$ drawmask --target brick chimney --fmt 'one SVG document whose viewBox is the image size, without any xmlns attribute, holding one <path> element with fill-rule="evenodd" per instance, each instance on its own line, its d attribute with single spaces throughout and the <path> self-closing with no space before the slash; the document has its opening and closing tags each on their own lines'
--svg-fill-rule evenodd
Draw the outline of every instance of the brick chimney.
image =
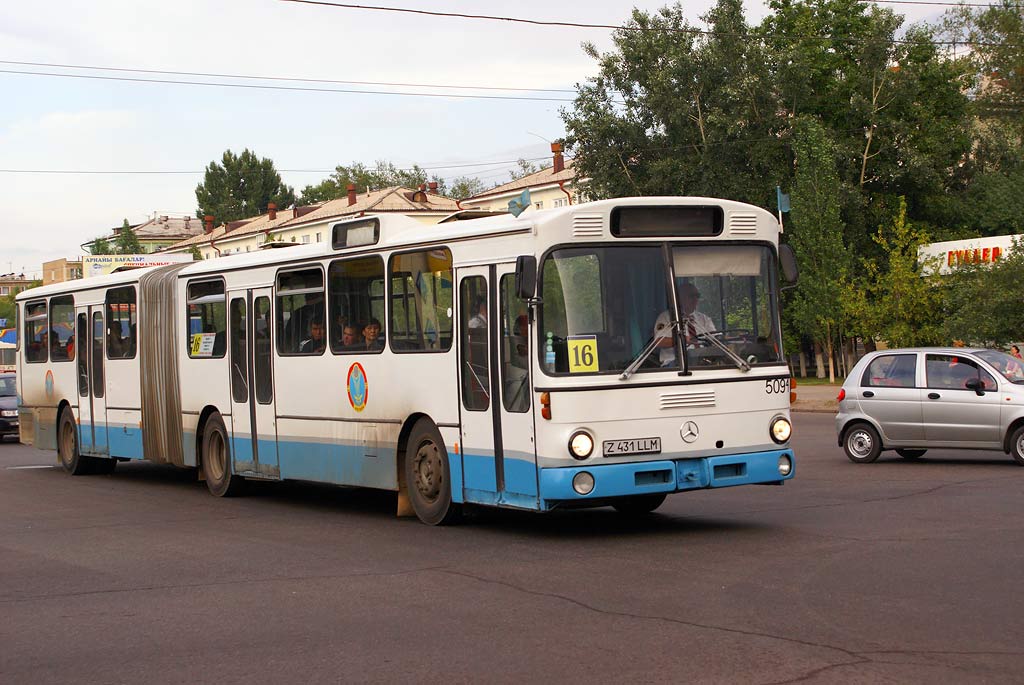
<svg viewBox="0 0 1024 685">
<path fill-rule="evenodd" d="M 348 207 L 356 204 L 357 200 L 356 185 L 351 183 L 347 185 L 347 191 Z"/>
<path fill-rule="evenodd" d="M 214 220 L 214 215 L 204 215 L 204 233 L 209 234 L 214 230 L 213 224 Z"/>
<path fill-rule="evenodd" d="M 562 154 L 562 147 L 561 143 L 551 143 L 551 151 L 553 154 L 553 173 L 558 173 L 564 170 L 564 160 Z"/>
<path fill-rule="evenodd" d="M 429 192 L 432 194 L 437 194 L 438 190 L 438 183 L 434 181 L 430 181 L 428 185 Z"/>
<path fill-rule="evenodd" d="M 276 220 L 277 216 L 277 207 L 274 202 L 270 202 L 267 209 L 268 211 L 268 220 L 272 221 Z"/>
</svg>

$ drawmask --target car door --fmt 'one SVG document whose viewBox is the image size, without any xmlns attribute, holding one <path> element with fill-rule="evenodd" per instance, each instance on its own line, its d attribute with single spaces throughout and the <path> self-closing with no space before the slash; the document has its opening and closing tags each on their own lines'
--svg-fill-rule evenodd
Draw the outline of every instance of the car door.
<svg viewBox="0 0 1024 685">
<path fill-rule="evenodd" d="M 858 396 L 862 411 L 877 422 L 881 432 L 884 444 L 920 444 L 925 438 L 921 400 L 922 391 L 918 381 L 919 352 L 900 352 L 880 355 L 870 361 L 862 376 Z"/>
<path fill-rule="evenodd" d="M 991 448 L 1000 446 L 1000 397 L 996 380 L 973 359 L 963 354 L 950 354 L 928 353 L 926 357 L 926 388 L 923 403 L 926 440 L 930 446 Z M 972 379 L 976 379 L 982 383 L 983 388 L 980 393 L 965 386 Z"/>
</svg>

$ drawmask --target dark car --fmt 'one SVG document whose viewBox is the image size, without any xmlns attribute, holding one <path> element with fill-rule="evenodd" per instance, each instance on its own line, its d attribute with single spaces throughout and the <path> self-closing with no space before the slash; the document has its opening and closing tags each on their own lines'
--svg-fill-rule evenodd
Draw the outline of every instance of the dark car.
<svg viewBox="0 0 1024 685">
<path fill-rule="evenodd" d="M 0 373 L 0 441 L 10 436 L 17 438 L 19 431 L 15 377 L 15 373 Z"/>
</svg>

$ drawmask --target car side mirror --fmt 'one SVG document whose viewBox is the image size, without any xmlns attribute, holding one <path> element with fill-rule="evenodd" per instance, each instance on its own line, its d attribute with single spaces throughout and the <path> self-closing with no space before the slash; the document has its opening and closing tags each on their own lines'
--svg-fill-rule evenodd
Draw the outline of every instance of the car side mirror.
<svg viewBox="0 0 1024 685">
<path fill-rule="evenodd" d="M 971 378 L 965 381 L 964 385 L 966 389 L 975 391 L 978 396 L 982 396 L 985 394 L 983 382 L 980 378 Z"/>
<path fill-rule="evenodd" d="M 517 297 L 522 300 L 528 301 L 533 300 L 536 294 L 537 280 L 537 262 L 535 257 L 531 255 L 523 255 L 518 257 L 516 261 L 515 282 L 515 289 Z"/>
</svg>

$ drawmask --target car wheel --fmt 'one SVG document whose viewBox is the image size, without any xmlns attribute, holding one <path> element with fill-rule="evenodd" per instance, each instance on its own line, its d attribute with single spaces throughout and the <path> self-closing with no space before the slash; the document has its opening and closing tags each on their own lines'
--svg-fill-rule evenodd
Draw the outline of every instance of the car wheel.
<svg viewBox="0 0 1024 685">
<path fill-rule="evenodd" d="M 856 463 L 871 463 L 877 459 L 881 451 L 881 440 L 876 430 L 871 425 L 860 423 L 847 429 L 843 443 L 845 453 L 850 460 Z"/>
<path fill-rule="evenodd" d="M 924 455 L 928 451 L 925 449 L 917 449 L 901 448 L 896 450 L 898 455 L 907 460 L 915 460 Z"/>
<path fill-rule="evenodd" d="M 405 461 L 405 480 L 409 499 L 418 518 L 427 525 L 444 525 L 456 522 L 461 517 L 461 508 L 452 502 L 450 470 L 446 448 L 437 428 L 429 419 L 422 418 L 414 425 L 407 445 Z"/>
<path fill-rule="evenodd" d="M 1020 465 L 1024 466 L 1024 425 L 1016 429 L 1012 435 L 1010 443 L 1010 452 L 1015 461 Z"/>
<path fill-rule="evenodd" d="M 237 495 L 243 486 L 244 479 L 232 473 L 230 444 L 223 420 L 219 412 L 215 412 L 208 419 L 204 428 L 202 444 L 202 469 L 207 486 L 212 495 L 219 497 L 227 497 Z"/>
<path fill-rule="evenodd" d="M 70 408 L 61 412 L 58 424 L 58 455 L 62 466 L 70 475 L 86 475 L 94 472 L 92 466 L 93 459 L 80 454 L 77 442 L 77 426 Z"/>
<path fill-rule="evenodd" d="M 621 498 L 612 503 L 613 508 L 623 515 L 630 516 L 642 516 L 650 513 L 656 510 L 666 499 L 667 493 L 657 493 L 653 494 L 636 495 Z"/>
</svg>

